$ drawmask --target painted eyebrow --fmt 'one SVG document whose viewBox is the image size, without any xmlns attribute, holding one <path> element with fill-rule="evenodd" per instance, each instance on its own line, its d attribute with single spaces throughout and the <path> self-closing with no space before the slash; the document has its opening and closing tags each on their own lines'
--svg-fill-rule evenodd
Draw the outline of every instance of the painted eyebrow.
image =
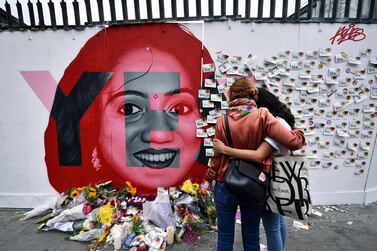
<svg viewBox="0 0 377 251">
<path fill-rule="evenodd" d="M 183 92 L 188 93 L 194 96 L 193 94 L 193 90 L 189 88 L 182 88 L 178 89 L 175 89 L 164 94 L 172 95 L 170 94 L 178 94 Z"/>
<path fill-rule="evenodd" d="M 147 97 L 148 99 L 148 95 L 143 92 L 142 92 L 131 90 L 127 91 L 122 91 L 118 92 L 109 98 L 109 103 L 111 102 L 115 99 L 121 96 L 130 95 L 135 95 L 146 99 Z M 175 89 L 171 91 L 164 93 L 165 94 L 169 95 L 182 93 L 183 92 L 187 93 L 193 96 L 194 96 L 192 89 L 188 88 L 181 88 L 179 89 Z"/>
<path fill-rule="evenodd" d="M 111 102 L 115 99 L 121 96 L 130 95 L 134 95 L 139 96 L 144 98 L 148 98 L 147 94 L 146 94 L 142 92 L 132 90 L 128 90 L 126 91 L 121 91 L 117 93 L 110 97 L 109 102 Z"/>
<path fill-rule="evenodd" d="M 133 90 L 129 90 L 125 91 L 121 91 L 117 93 L 112 96 L 111 97 L 109 101 L 110 102 L 117 98 L 117 97 L 127 95 L 134 95 L 139 96 L 144 98 L 148 98 L 148 95 L 142 92 L 137 91 Z M 192 89 L 188 88 L 181 88 L 179 89 L 175 89 L 171 91 L 164 93 L 165 94 L 169 95 L 182 93 L 183 92 L 190 94 L 193 96 L 193 92 Z"/>
</svg>

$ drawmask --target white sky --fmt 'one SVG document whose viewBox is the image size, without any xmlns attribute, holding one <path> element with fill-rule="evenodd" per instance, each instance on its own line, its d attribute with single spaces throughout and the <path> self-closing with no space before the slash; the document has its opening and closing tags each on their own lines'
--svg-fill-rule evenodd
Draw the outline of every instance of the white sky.
<svg viewBox="0 0 377 251">
<path fill-rule="evenodd" d="M 69 24 L 71 25 L 75 24 L 73 6 L 72 4 L 73 0 L 66 0 L 67 5 L 68 19 Z M 48 0 L 40 0 L 43 7 L 45 25 L 51 25 L 48 4 L 47 6 Z M 55 4 L 55 9 L 57 24 L 61 25 L 63 24 L 60 4 L 60 0 L 52 0 Z M 81 15 L 80 18 L 81 24 L 84 24 L 87 20 L 84 0 L 78 0 Z M 98 15 L 97 0 L 90 0 L 92 11 L 92 21 L 99 21 Z M 24 22 L 29 25 L 29 14 L 27 6 L 27 0 L 19 0 L 23 7 Z M 115 0 L 116 14 L 117 20 L 123 20 L 121 0 Z M 104 15 L 105 21 L 110 21 L 111 19 L 109 4 L 108 0 L 103 0 L 104 10 Z M 134 8 L 134 0 L 127 0 L 128 6 L 128 15 L 129 19 L 135 19 Z M 141 19 L 147 19 L 146 0 L 140 0 Z M 158 0 L 152 0 L 153 18 L 159 18 L 159 9 Z M 189 16 L 196 16 L 196 0 L 189 0 Z M 256 17 L 258 8 L 258 0 L 251 0 L 251 17 Z M 183 0 L 177 0 L 177 17 L 184 17 L 183 8 Z M 171 17 L 171 0 L 164 0 L 165 8 L 165 17 Z M 221 0 L 214 0 L 214 15 L 221 15 Z M 202 0 L 201 8 L 202 16 L 208 16 L 208 0 Z M 276 17 L 281 17 L 283 0 L 276 0 Z M 8 0 L 11 6 L 12 15 L 18 18 L 16 4 L 17 0 Z M 226 13 L 228 16 L 233 14 L 233 0 L 227 0 Z M 288 16 L 294 12 L 295 6 L 295 0 L 288 0 Z M 263 16 L 269 16 L 270 0 L 265 0 Z M 239 11 L 244 17 L 245 9 L 245 0 L 239 0 Z M 38 17 L 36 5 L 37 0 L 30 0 L 34 4 L 34 8 L 36 24 L 38 24 Z M 0 0 L 0 8 L 5 9 L 5 0 Z M 301 7 L 303 7 L 307 4 L 307 0 L 301 0 Z"/>
</svg>

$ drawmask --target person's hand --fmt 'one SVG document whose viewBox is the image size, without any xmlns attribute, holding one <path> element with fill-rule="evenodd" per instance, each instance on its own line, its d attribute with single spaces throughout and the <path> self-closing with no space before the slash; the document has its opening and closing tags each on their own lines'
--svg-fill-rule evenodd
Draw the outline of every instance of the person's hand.
<svg viewBox="0 0 377 251">
<path fill-rule="evenodd" d="M 224 143 L 220 140 L 218 139 L 214 139 L 213 142 L 213 149 L 215 154 L 224 154 L 225 147 L 226 147 Z"/>
</svg>

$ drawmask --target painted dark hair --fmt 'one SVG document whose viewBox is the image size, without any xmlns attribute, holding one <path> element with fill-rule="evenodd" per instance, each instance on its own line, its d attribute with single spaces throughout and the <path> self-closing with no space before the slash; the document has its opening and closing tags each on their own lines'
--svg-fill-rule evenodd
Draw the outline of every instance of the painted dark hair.
<svg viewBox="0 0 377 251">
<path fill-rule="evenodd" d="M 283 103 L 278 99 L 279 98 L 267 90 L 263 88 L 258 88 L 258 98 L 256 102 L 258 107 L 264 107 L 268 109 L 273 116 L 282 118 L 292 127 L 290 128 L 294 128 L 295 120 L 289 108 Z"/>
<path fill-rule="evenodd" d="M 57 127 L 57 133 L 59 157 L 59 161 L 61 165 L 72 166 L 78 166 L 82 164 L 80 137 L 80 120 L 106 83 L 112 74 L 108 72 L 84 72 L 80 77 L 75 87 L 71 91 L 67 97 L 59 87 L 57 87 L 51 113 L 51 115 L 55 120 Z M 95 133 L 99 133 L 97 129 Z"/>
</svg>

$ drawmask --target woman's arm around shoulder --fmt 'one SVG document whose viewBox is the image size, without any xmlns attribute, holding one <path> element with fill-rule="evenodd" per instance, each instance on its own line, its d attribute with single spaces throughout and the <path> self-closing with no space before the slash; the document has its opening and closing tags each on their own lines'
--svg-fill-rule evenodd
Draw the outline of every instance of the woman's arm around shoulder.
<svg viewBox="0 0 377 251">
<path fill-rule="evenodd" d="M 303 131 L 299 129 L 293 129 L 290 131 L 281 124 L 266 108 L 259 108 L 261 115 L 261 119 L 263 124 L 263 128 L 267 136 L 273 139 L 290 150 L 296 150 L 302 148 L 305 142 L 305 139 Z"/>
<path fill-rule="evenodd" d="M 240 159 L 258 163 L 261 164 L 263 161 L 265 159 L 270 155 L 272 151 L 272 147 L 266 142 L 262 142 L 259 146 L 257 150 L 239 149 L 230 147 L 225 145 L 222 141 L 218 139 L 214 139 L 214 152 L 217 153 L 226 155 Z"/>
</svg>

